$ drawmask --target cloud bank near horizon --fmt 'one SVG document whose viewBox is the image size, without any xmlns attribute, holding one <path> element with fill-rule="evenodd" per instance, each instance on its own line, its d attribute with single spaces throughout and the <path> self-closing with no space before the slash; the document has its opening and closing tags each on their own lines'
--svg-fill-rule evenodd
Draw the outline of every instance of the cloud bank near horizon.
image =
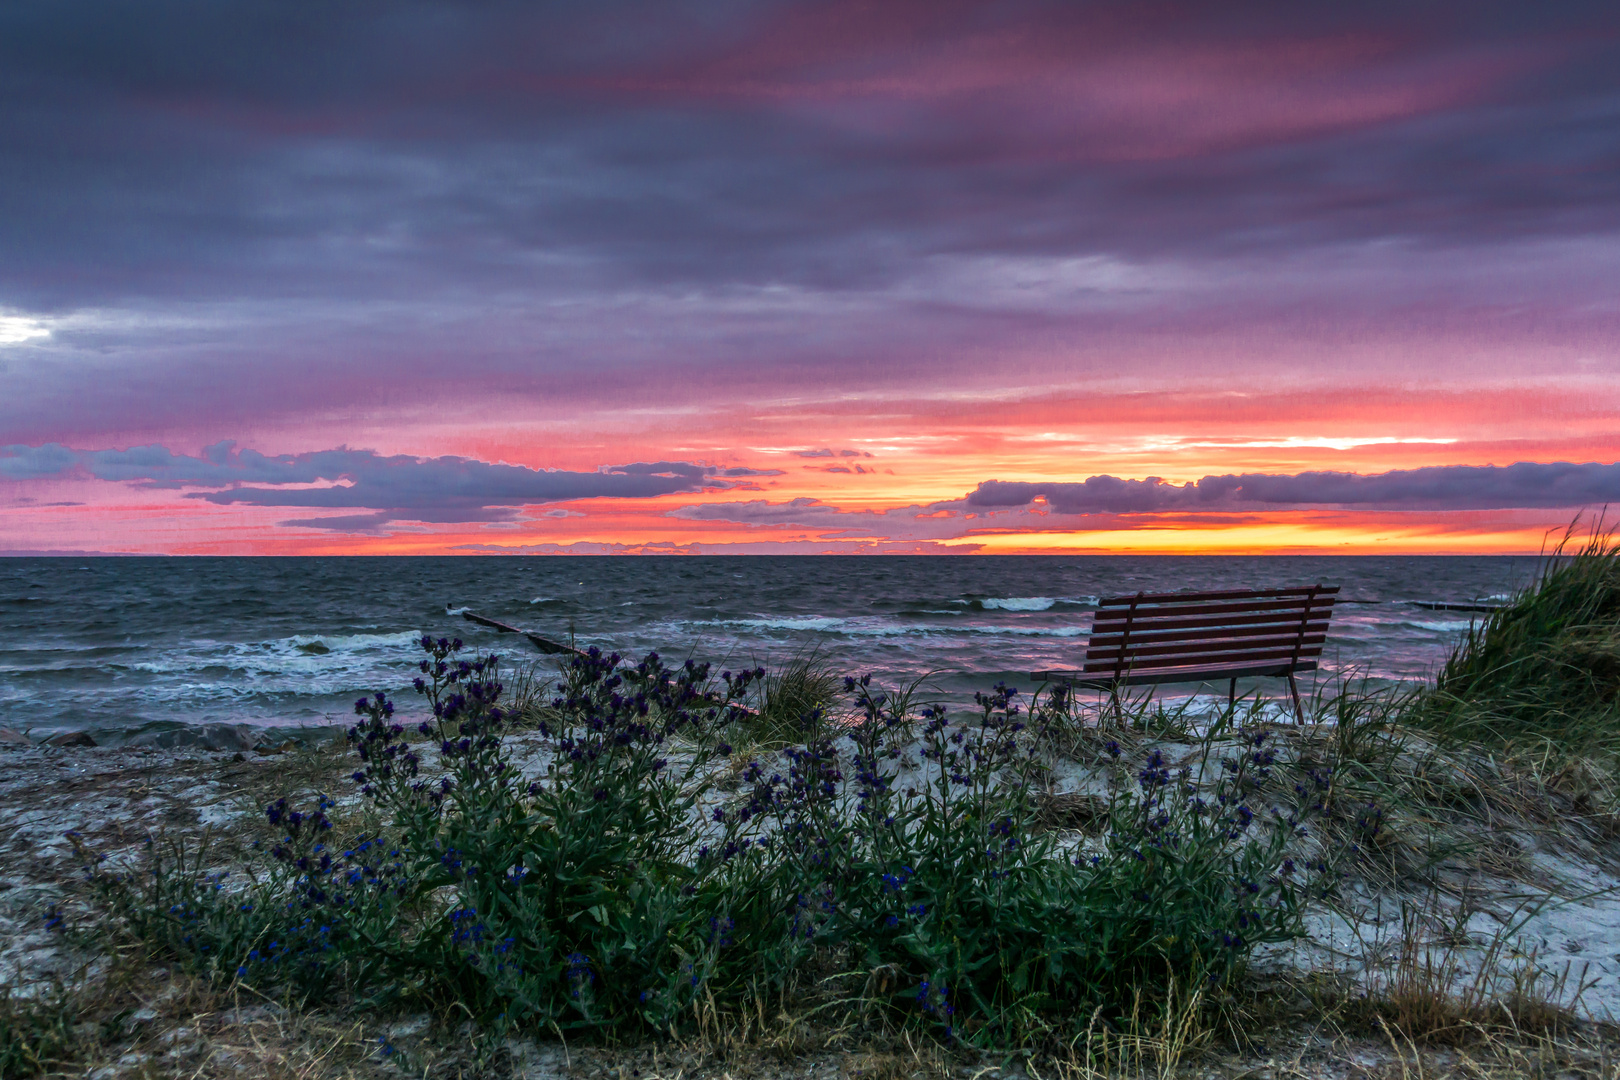
<svg viewBox="0 0 1620 1080">
<path fill-rule="evenodd" d="M 1370 475 L 1315 470 L 1291 475 L 1259 474 L 1210 475 L 1178 486 L 1153 476 L 1135 481 L 1104 475 L 1077 482 L 983 482 L 963 500 L 967 507 L 982 509 L 1025 507 L 1040 498 L 1057 514 L 1122 514 L 1331 506 L 1366 509 L 1469 510 L 1572 508 L 1620 502 L 1620 464 L 1519 462 L 1508 466 L 1435 466 Z"/>
<path fill-rule="evenodd" d="M 521 517 L 520 507 L 598 499 L 640 500 L 708 491 L 759 489 L 753 478 L 784 476 L 783 470 L 669 461 L 603 466 L 593 472 L 540 469 L 453 456 L 424 458 L 345 448 L 270 456 L 226 441 L 207 447 L 197 456 L 178 455 L 160 445 L 82 451 L 57 444 L 0 446 L 0 477 L 16 481 L 86 477 L 145 490 L 216 489 L 184 492 L 181 497 L 221 505 L 368 510 L 372 513 L 294 520 L 283 524 L 367 533 L 396 520 L 433 524 L 509 522 Z M 900 541 L 959 537 L 987 515 L 1029 511 L 1016 524 L 1031 528 L 1050 527 L 1049 515 L 1227 514 L 1244 511 L 1324 508 L 1437 511 L 1581 508 L 1620 502 L 1620 463 L 1518 462 L 1508 466 L 1437 466 L 1372 474 L 1320 471 L 1210 475 L 1178 486 L 1155 476 L 1135 480 L 1102 474 L 1071 482 L 982 481 L 962 498 L 884 510 L 850 510 L 810 497 L 693 503 L 667 510 L 666 518 L 822 530 L 827 538 L 879 536 Z M 995 528 L 1017 527 L 1004 519 Z"/>
<path fill-rule="evenodd" d="M 1057 526 L 1052 517 L 1174 515 L 1187 525 L 1228 523 L 1234 513 L 1339 508 L 1355 510 L 1470 511 L 1537 509 L 1578 509 L 1620 502 L 1620 464 L 1519 462 L 1509 466 L 1439 466 L 1369 475 L 1317 471 L 1286 475 L 1268 474 L 1212 475 L 1179 486 L 1155 477 L 1129 480 L 1103 474 L 1075 482 L 1030 482 L 984 481 L 962 498 L 880 511 L 846 510 L 819 500 L 802 497 L 780 503 L 758 500 L 690 504 L 668 511 L 667 516 L 691 520 L 730 522 L 750 527 L 796 527 L 822 530 L 825 538 L 880 537 L 891 540 L 936 540 L 968 535 L 980 530 L 1048 530 Z"/>
<path fill-rule="evenodd" d="M 669 461 L 605 466 L 592 473 L 538 469 L 453 456 L 423 458 L 344 448 L 296 454 L 268 455 L 224 441 L 205 448 L 199 456 L 177 455 L 164 446 L 142 446 L 125 449 L 76 450 L 57 444 L 0 447 L 0 478 L 35 480 L 81 475 L 149 490 L 215 488 L 220 490 L 186 492 L 183 497 L 216 504 L 329 509 L 364 508 L 374 513 L 295 520 L 285 524 L 364 533 L 396 520 L 432 523 L 504 522 L 518 519 L 522 506 L 601 498 L 638 499 L 739 487 L 753 477 L 779 475 L 779 471 Z"/>
</svg>

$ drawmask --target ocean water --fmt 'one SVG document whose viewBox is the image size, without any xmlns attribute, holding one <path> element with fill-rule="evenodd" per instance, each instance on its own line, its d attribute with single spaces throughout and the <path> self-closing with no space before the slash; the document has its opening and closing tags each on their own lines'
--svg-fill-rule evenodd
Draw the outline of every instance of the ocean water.
<svg viewBox="0 0 1620 1080">
<path fill-rule="evenodd" d="M 519 639 L 480 628 L 458 616 L 467 609 L 552 637 L 638 656 L 655 649 L 670 660 L 697 657 L 722 667 L 777 663 L 812 652 L 843 672 L 897 681 L 927 674 L 942 697 L 960 699 L 1002 680 L 1028 690 L 1030 670 L 1074 666 L 1098 596 L 1124 593 L 1309 584 L 1342 586 L 1321 675 L 1357 672 L 1381 680 L 1421 679 L 1434 671 L 1477 614 L 1425 609 L 1419 602 L 1465 602 L 1502 597 L 1532 579 L 1538 560 L 1512 557 L 880 557 L 663 557 L 247 558 L 0 558 L 0 725 L 36 732 L 89 730 L 105 743 L 152 724 L 229 722 L 300 729 L 349 722 L 354 698 L 382 689 L 409 703 L 418 635 L 454 636 L 522 663 L 555 664 Z"/>
</svg>

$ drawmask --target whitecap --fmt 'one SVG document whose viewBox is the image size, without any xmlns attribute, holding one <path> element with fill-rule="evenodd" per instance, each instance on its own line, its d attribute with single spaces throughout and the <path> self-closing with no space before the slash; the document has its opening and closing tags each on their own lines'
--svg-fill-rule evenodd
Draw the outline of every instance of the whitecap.
<svg viewBox="0 0 1620 1080">
<path fill-rule="evenodd" d="M 1474 623 L 1471 621 L 1458 621 L 1454 620 L 1440 621 L 1428 621 L 1406 620 L 1401 625 L 1426 631 L 1440 633 L 1451 633 L 1468 629 Z"/>
<path fill-rule="evenodd" d="M 1049 610 L 1059 601 L 1055 597 L 1012 597 L 1010 598 L 988 598 L 982 601 L 982 607 L 988 610 L 1002 610 L 1020 612 L 1032 612 Z"/>
<path fill-rule="evenodd" d="M 1035 637 L 1074 638 L 1086 633 L 1086 629 L 1079 626 L 1048 628 L 1008 626 L 973 626 L 971 627 L 951 628 L 949 632 L 958 633 L 987 634 L 1005 634 Z"/>
<path fill-rule="evenodd" d="M 808 616 L 804 617 L 785 617 L 721 620 L 720 625 L 753 627 L 764 629 L 797 630 L 814 630 L 821 631 L 842 629 L 848 624 L 848 620 L 840 618 L 823 616 Z"/>
</svg>

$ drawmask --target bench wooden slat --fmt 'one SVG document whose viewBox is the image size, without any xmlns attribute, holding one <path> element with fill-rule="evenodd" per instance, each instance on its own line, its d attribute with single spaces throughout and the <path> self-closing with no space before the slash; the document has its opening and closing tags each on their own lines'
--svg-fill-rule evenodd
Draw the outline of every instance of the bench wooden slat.
<svg viewBox="0 0 1620 1080">
<path fill-rule="evenodd" d="M 1176 641 L 1162 642 L 1139 646 L 1133 641 L 1124 648 L 1087 648 L 1085 662 L 1123 660 L 1128 666 L 1132 657 L 1148 658 L 1186 654 L 1207 653 L 1213 655 L 1221 653 L 1250 651 L 1273 648 L 1291 648 L 1298 644 L 1302 649 L 1325 644 L 1325 634 L 1301 636 L 1291 634 L 1257 638 L 1242 638 L 1192 642 Z"/>
<path fill-rule="evenodd" d="M 1318 646 L 1300 648 L 1297 653 L 1292 647 L 1257 650 L 1234 650 L 1222 652 L 1191 653 L 1175 654 L 1120 663 L 1112 659 L 1082 661 L 1082 670 L 1094 672 L 1108 671 L 1112 672 L 1151 671 L 1190 666 L 1245 663 L 1252 661 L 1277 659 L 1284 660 L 1293 657 L 1312 659 L 1320 657 L 1323 650 Z"/>
<path fill-rule="evenodd" d="M 1225 681 L 1231 678 L 1282 677 L 1292 672 L 1305 672 L 1317 669 L 1315 660 L 1304 660 L 1296 664 L 1270 662 L 1251 665 L 1209 665 L 1168 670 L 1125 674 L 1118 679 L 1097 677 L 1096 673 L 1070 670 L 1059 670 L 1031 672 L 1032 678 L 1050 682 L 1065 682 L 1075 686 L 1096 689 L 1108 689 L 1114 686 L 1154 685 L 1177 682 L 1202 682 Z"/>
<path fill-rule="evenodd" d="M 1133 603 L 1156 603 L 1223 600 L 1227 599 L 1299 596 L 1313 593 L 1317 596 L 1330 596 L 1340 592 L 1340 586 L 1313 586 L 1255 590 L 1231 590 L 1207 592 L 1184 592 L 1157 594 L 1140 594 L 1110 597 L 1099 600 L 1099 606 L 1127 605 Z"/>
<path fill-rule="evenodd" d="M 1171 631 L 1212 627 L 1231 627 L 1264 624 L 1298 624 L 1304 612 L 1297 609 L 1291 612 L 1236 615 L 1215 615 L 1196 617 L 1151 618 L 1141 615 L 1130 621 L 1131 637 L 1135 638 L 1139 627 L 1155 631 Z M 1111 620 L 1100 628 L 1094 619 L 1091 637 L 1115 635 L 1123 631 L 1125 620 Z M 1313 609 L 1309 614 L 1308 622 L 1325 624 L 1331 616 L 1331 611 Z"/>
<path fill-rule="evenodd" d="M 1263 643 L 1253 646 L 1239 646 L 1195 649 L 1179 647 L 1177 652 L 1164 652 L 1150 656 L 1133 657 L 1130 653 L 1122 660 L 1116 655 L 1100 657 L 1088 656 L 1082 658 L 1082 664 L 1087 670 L 1149 668 L 1199 663 L 1223 662 L 1237 656 L 1318 656 L 1323 650 L 1323 644 L 1299 645 L 1292 641 L 1284 643 Z"/>
<path fill-rule="evenodd" d="M 1306 611 L 1331 611 L 1334 598 L 1319 598 L 1309 603 L 1304 599 L 1279 603 L 1271 601 L 1165 605 L 1153 607 L 1139 607 L 1132 611 L 1125 609 L 1098 610 L 1093 622 L 1123 622 L 1128 619 L 1133 622 L 1148 617 L 1198 616 L 1202 615 L 1287 612 L 1302 613 Z"/>
<path fill-rule="evenodd" d="M 1284 635 L 1295 638 L 1303 631 L 1306 635 L 1324 633 L 1328 626 L 1328 620 L 1322 619 L 1303 623 L 1296 618 L 1289 621 L 1247 625 L 1232 627 L 1221 625 L 1183 630 L 1154 628 L 1141 630 L 1133 626 L 1128 635 L 1117 633 L 1090 636 L 1089 648 L 1117 648 L 1122 642 L 1131 647 L 1165 641 L 1182 642 Z"/>
<path fill-rule="evenodd" d="M 1087 672 L 1120 671 L 1125 672 L 1155 670 L 1189 663 L 1198 666 L 1217 664 L 1246 664 L 1267 660 L 1286 660 L 1292 657 L 1318 657 L 1322 651 L 1319 646 L 1296 649 L 1288 648 L 1242 651 L 1218 654 L 1198 654 L 1181 658 L 1177 664 L 1158 663 L 1147 661 L 1122 665 L 1112 661 L 1085 662 L 1081 669 Z"/>
<path fill-rule="evenodd" d="M 1315 669 L 1323 651 L 1339 586 L 1315 586 L 1270 589 L 1136 595 L 1106 598 L 1099 603 L 1079 672 L 1033 672 L 1038 679 L 1059 678 L 1079 686 L 1107 688 L 1134 685 L 1226 679 L 1234 704 L 1237 678 L 1260 676 L 1287 677 L 1297 717 L 1303 722 L 1303 708 L 1294 674 Z M 1123 711 L 1116 692 L 1114 708 Z"/>
</svg>

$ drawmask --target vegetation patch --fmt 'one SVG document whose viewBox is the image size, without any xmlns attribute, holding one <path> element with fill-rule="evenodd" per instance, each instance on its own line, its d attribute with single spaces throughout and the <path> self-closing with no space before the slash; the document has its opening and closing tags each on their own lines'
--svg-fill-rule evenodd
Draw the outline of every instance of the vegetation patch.
<svg viewBox="0 0 1620 1080">
<path fill-rule="evenodd" d="M 460 642 L 424 639 L 422 691 L 429 716 L 409 729 L 382 694 L 356 703 L 362 718 L 349 734 L 361 766 L 353 774 L 380 828 L 351 834 L 334 823 L 330 796 L 299 806 L 279 798 L 264 813 L 279 835 L 217 868 L 218 853 L 149 842 L 139 866 L 92 870 L 102 899 L 139 941 L 159 945 L 193 972 L 307 1002 L 339 993 L 373 1006 L 459 1008 L 487 1032 L 536 1031 L 626 1039 L 687 1031 L 715 1012 L 736 1013 L 836 986 L 840 1008 L 881 1011 L 886 1022 L 977 1045 L 1014 1046 L 1071 1037 L 1086 1024 L 1126 1016 L 1147 1002 L 1228 987 L 1254 948 L 1296 936 L 1305 900 L 1325 886 L 1326 863 L 1311 854 L 1308 829 L 1332 783 L 1326 765 L 1297 770 L 1279 758 L 1268 728 L 1232 732 L 1223 758 L 1174 763 L 1157 749 L 1130 763 L 1115 742 L 1116 777 L 1098 842 L 1075 845 L 1041 824 L 1051 802 L 1034 797 L 1043 729 L 1065 714 L 1063 694 L 1030 715 L 1007 687 L 979 696 L 977 710 L 964 717 L 875 689 L 868 679 L 845 681 L 852 711 L 841 723 L 817 705 L 800 718 L 803 741 L 732 766 L 729 738 L 761 673 L 710 675 L 700 663 L 670 670 L 654 653 L 635 665 L 593 651 L 571 661 L 542 731 L 549 753 L 526 769 L 510 754 L 496 658 L 460 659 Z"/>
<path fill-rule="evenodd" d="M 1567 760 L 1596 754 L 1612 763 L 1620 752 L 1620 546 L 1611 535 L 1596 529 L 1582 546 L 1569 555 L 1569 536 L 1547 560 L 1538 579 L 1471 629 L 1439 673 L 1436 683 L 1419 697 L 1410 711 L 1410 722 L 1458 743 L 1539 750 Z"/>
</svg>

